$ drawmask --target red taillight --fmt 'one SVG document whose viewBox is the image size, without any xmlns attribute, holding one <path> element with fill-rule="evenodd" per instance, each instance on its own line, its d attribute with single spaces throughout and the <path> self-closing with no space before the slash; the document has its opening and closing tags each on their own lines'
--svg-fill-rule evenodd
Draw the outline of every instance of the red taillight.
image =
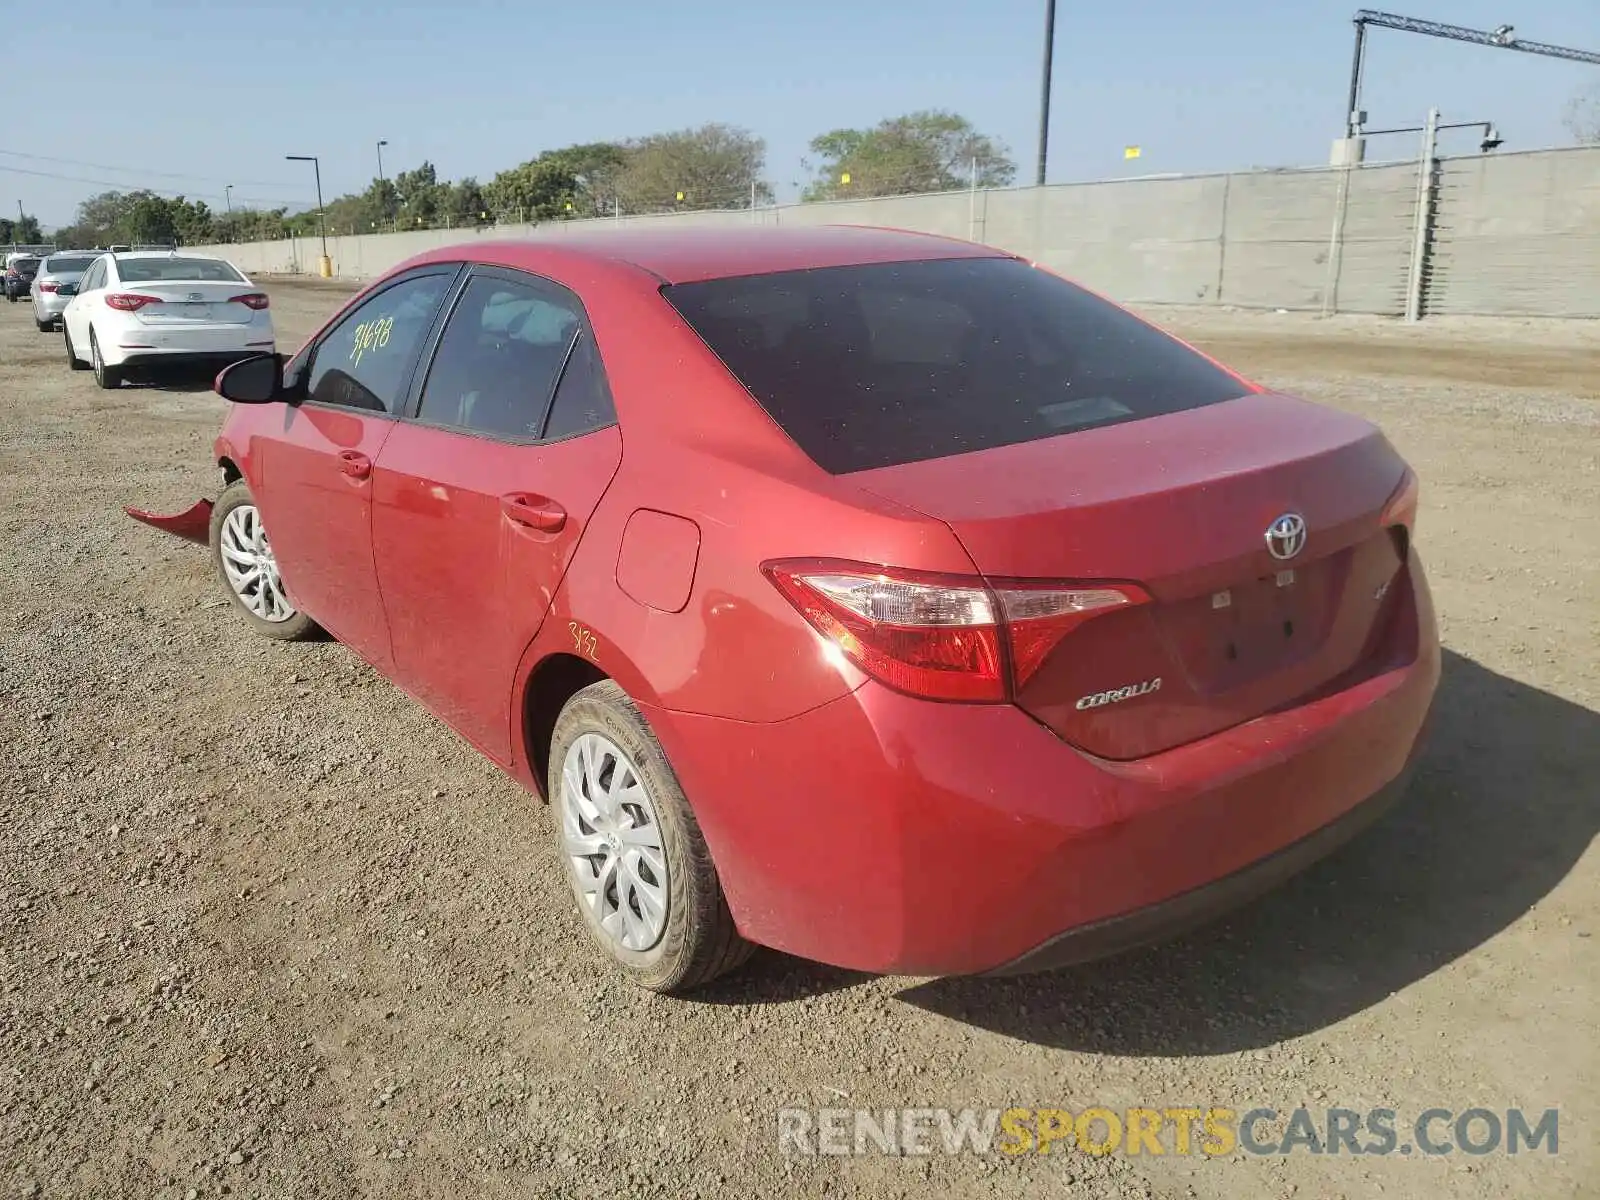
<svg viewBox="0 0 1600 1200">
<path fill-rule="evenodd" d="M 6 270 L 6 275 L 9 277 L 14 278 L 18 277 L 18 271 L 14 268 L 10 268 Z"/>
<path fill-rule="evenodd" d="M 44 293 L 53 293 L 58 291 L 60 285 L 56 282 L 47 282 L 38 283 L 39 290 Z"/>
<path fill-rule="evenodd" d="M 971 576 L 938 575 L 831 560 L 771 562 L 762 568 L 806 620 L 860 670 L 899 691 L 930 699 L 999 703 L 1022 687 L 1066 634 L 1096 614 L 1148 599 L 1140 589 L 1123 585 L 1075 585 L 1052 582 L 1007 580 L 992 584 Z"/>
<path fill-rule="evenodd" d="M 109 307 L 120 311 L 135 312 L 148 305 L 163 303 L 159 297 L 140 294 L 119 294 L 110 294 L 105 297 L 105 304 Z"/>
<path fill-rule="evenodd" d="M 258 293 L 251 293 L 238 295 L 231 298 L 230 302 L 243 304 L 249 308 L 258 311 L 268 309 L 270 301 L 266 294 Z"/>
</svg>

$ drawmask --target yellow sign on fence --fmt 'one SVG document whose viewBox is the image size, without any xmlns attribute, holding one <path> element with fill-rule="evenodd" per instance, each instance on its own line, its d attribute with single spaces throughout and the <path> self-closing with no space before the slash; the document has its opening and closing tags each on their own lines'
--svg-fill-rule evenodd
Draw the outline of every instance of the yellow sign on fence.
<svg viewBox="0 0 1600 1200">
<path fill-rule="evenodd" d="M 1125 146 L 1124 153 L 1125 160 L 1131 160 L 1141 157 L 1141 147 L 1135 145 Z"/>
</svg>

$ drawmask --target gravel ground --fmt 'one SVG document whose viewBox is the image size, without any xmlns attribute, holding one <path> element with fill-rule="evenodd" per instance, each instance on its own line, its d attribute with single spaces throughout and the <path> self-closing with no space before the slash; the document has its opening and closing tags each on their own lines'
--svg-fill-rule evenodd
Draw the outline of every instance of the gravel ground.
<svg viewBox="0 0 1600 1200">
<path fill-rule="evenodd" d="M 664 1001 L 616 983 L 583 942 L 549 844 L 546 810 L 337 644 L 276 645 L 250 636 L 224 603 L 202 551 L 125 519 L 122 503 L 178 508 L 217 485 L 207 457 L 223 406 L 200 385 L 99 392 L 18 304 L 0 313 L 0 1197 L 705 1196 L 1088 1196 L 1185 1198 L 1595 1196 L 1600 1175 L 1600 917 L 1600 421 L 1600 341 L 1591 327 L 1550 323 L 1397 325 L 1281 314 L 1158 312 L 1156 318 L 1263 380 L 1377 419 L 1424 479 L 1419 544 L 1431 570 L 1448 651 L 1435 733 L 1411 797 L 1382 825 L 1270 898 L 1181 942 L 1056 975 L 987 982 L 871 978 L 767 954 L 696 1001 Z M 1061 1107 L 1397 1108 L 1402 1126 L 1425 1108 L 1561 1109 L 1560 1152 L 1476 1157 L 962 1155 L 795 1158 L 777 1150 L 780 1106 Z M 271 289 L 281 336 L 298 340 L 344 295 L 336 286 L 286 282 Z"/>
</svg>

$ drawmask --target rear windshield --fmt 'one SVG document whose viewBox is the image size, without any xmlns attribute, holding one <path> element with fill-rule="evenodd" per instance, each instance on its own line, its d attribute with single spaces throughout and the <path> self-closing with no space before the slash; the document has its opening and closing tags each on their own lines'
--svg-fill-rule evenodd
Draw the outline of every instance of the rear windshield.
<svg viewBox="0 0 1600 1200">
<path fill-rule="evenodd" d="M 12 266 L 19 271 L 29 270 L 33 270 L 37 268 L 39 261 L 37 258 L 29 257 L 17 257 L 12 262 Z"/>
<path fill-rule="evenodd" d="M 69 273 L 86 271 L 88 267 L 94 260 L 94 256 L 84 257 L 54 256 L 45 261 L 43 269 L 48 272 L 56 272 Z"/>
<path fill-rule="evenodd" d="M 243 277 L 228 263 L 219 260 L 168 256 L 145 259 L 118 259 L 116 265 L 117 275 L 122 282 L 197 281 L 243 282 Z"/>
<path fill-rule="evenodd" d="M 906 262 L 786 272 L 665 286 L 662 293 L 781 427 L 824 470 L 837 474 L 970 452 L 1191 409 L 1239 397 L 1247 390 L 1236 379 L 1177 341 L 1079 287 L 1015 259 L 985 258 Z"/>
</svg>

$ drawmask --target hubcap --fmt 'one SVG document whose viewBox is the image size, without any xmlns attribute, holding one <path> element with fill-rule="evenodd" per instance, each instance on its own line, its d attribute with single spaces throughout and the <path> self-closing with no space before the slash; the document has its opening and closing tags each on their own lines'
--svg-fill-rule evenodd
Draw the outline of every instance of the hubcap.
<svg viewBox="0 0 1600 1200">
<path fill-rule="evenodd" d="M 617 947 L 631 951 L 650 950 L 662 937 L 666 926 L 668 903 L 668 874 L 658 817 L 645 785 L 622 750 L 600 733 L 585 733 L 568 749 L 563 762 L 560 796 L 563 846 L 582 902 L 598 927 Z"/>
<path fill-rule="evenodd" d="M 220 557 L 228 583 L 245 607 L 256 616 L 273 623 L 284 622 L 297 614 L 285 594 L 274 556 L 258 511 L 253 505 L 242 504 L 229 511 L 223 522 L 219 540 Z"/>
</svg>

